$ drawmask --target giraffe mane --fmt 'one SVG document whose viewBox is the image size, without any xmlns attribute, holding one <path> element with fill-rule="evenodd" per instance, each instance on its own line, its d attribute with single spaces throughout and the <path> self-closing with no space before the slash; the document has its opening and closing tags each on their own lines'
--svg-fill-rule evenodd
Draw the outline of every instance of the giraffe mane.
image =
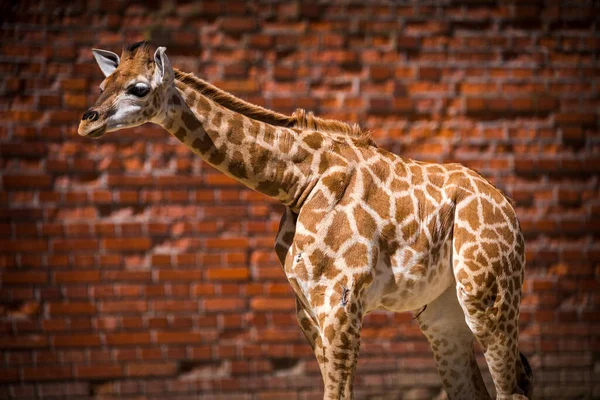
<svg viewBox="0 0 600 400">
<path fill-rule="evenodd" d="M 299 107 L 292 115 L 286 115 L 251 103 L 241 99 L 197 77 L 192 73 L 187 73 L 174 68 L 176 80 L 191 87 L 198 92 L 232 111 L 240 113 L 250 118 L 273 125 L 301 129 L 309 129 L 324 133 L 349 137 L 356 145 L 375 146 L 369 131 L 364 130 L 357 124 L 352 125 L 336 120 L 317 117 L 311 112 L 307 112 Z"/>
</svg>

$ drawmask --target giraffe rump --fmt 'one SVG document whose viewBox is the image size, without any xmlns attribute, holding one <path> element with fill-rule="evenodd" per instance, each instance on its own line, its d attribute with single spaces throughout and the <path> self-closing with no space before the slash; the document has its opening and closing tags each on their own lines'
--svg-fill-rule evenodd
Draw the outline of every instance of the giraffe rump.
<svg viewBox="0 0 600 400">
<path fill-rule="evenodd" d="M 363 129 L 357 124 L 351 125 L 337 120 L 320 118 L 309 112 L 299 108 L 291 115 L 282 114 L 251 103 L 241 99 L 197 77 L 193 74 L 174 69 L 176 80 L 193 88 L 201 94 L 209 98 L 224 107 L 253 119 L 273 125 L 301 129 L 309 129 L 328 134 L 348 136 L 356 145 L 377 146 L 372 139 L 369 131 Z"/>
</svg>

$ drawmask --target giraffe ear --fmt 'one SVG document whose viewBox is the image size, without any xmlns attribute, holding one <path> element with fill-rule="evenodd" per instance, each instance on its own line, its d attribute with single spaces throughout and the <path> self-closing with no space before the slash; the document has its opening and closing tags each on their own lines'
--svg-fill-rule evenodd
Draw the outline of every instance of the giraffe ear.
<svg viewBox="0 0 600 400">
<path fill-rule="evenodd" d="M 110 51 L 98 49 L 92 49 L 92 52 L 103 74 L 107 77 L 117 68 L 120 62 L 120 59 L 118 55 Z"/>
<path fill-rule="evenodd" d="M 156 64 L 155 73 L 155 79 L 157 84 L 160 84 L 164 82 L 168 83 L 174 81 L 174 72 L 170 62 L 166 54 L 165 55 L 166 47 L 158 47 L 154 55 L 154 59 Z"/>
</svg>

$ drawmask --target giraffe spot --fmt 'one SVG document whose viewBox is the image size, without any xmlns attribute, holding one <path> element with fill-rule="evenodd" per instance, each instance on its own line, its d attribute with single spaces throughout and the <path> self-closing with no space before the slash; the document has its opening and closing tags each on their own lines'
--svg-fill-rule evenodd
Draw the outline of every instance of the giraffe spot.
<svg viewBox="0 0 600 400">
<path fill-rule="evenodd" d="M 352 346 L 352 342 L 349 335 L 343 331 L 340 335 L 340 337 L 341 345 L 342 349 L 350 349 Z M 345 353 L 342 353 L 340 359 L 346 359 L 347 357 Z"/>
<path fill-rule="evenodd" d="M 199 95 L 196 104 L 196 108 L 200 111 L 204 113 L 208 113 L 210 112 L 212 108 L 210 103 L 208 99 L 201 95 L 200 97 Z M 193 104 L 196 96 L 194 92 L 192 92 L 189 97 L 189 100 L 188 104 L 191 103 Z"/>
<path fill-rule="evenodd" d="M 279 141 L 279 151 L 283 154 L 288 154 L 291 150 L 295 140 L 290 132 L 286 130 L 281 129 L 281 132 Z M 265 135 L 271 135 L 276 136 L 276 130 L 271 126 L 265 123 Z"/>
<path fill-rule="evenodd" d="M 311 164 L 312 156 L 312 154 L 302 148 L 297 148 L 297 149 L 292 156 L 292 161 L 295 163 L 299 163 L 303 162 L 307 164 L 307 165 Z"/>
<path fill-rule="evenodd" d="M 426 276 L 427 272 L 427 267 L 426 269 L 425 265 L 419 263 L 412 267 L 411 267 L 410 271 L 411 275 L 416 276 L 414 277 L 420 278 Z"/>
<path fill-rule="evenodd" d="M 229 142 L 239 145 L 243 143 L 244 136 L 245 136 L 244 128 L 242 116 L 238 114 L 233 114 L 233 115 L 229 122 L 229 128 L 227 131 L 227 137 Z"/>
<path fill-rule="evenodd" d="M 413 192 L 413 194 L 416 198 L 417 210 L 417 215 L 420 220 L 424 220 L 425 216 L 429 214 L 428 210 L 430 209 L 430 203 L 425 194 L 423 190 L 417 187 Z"/>
<path fill-rule="evenodd" d="M 321 307 L 324 303 L 325 296 L 325 292 L 327 288 L 323 285 L 316 285 L 315 287 L 309 290 L 310 301 L 313 308 Z"/>
<path fill-rule="evenodd" d="M 188 111 L 184 111 L 182 114 L 181 118 L 183 122 L 190 132 L 193 132 L 201 126 L 201 124 L 192 113 Z"/>
<path fill-rule="evenodd" d="M 323 174 L 329 167 L 329 159 L 327 155 L 328 154 L 321 154 L 321 156 L 319 164 L 319 174 Z"/>
<path fill-rule="evenodd" d="M 442 201 L 442 195 L 439 189 L 430 184 L 429 183 L 426 187 L 427 193 L 438 203 Z"/>
<path fill-rule="evenodd" d="M 361 205 L 357 205 L 354 211 L 354 215 L 359 234 L 364 237 L 369 239 L 373 237 L 377 228 L 377 224 L 375 220 Z"/>
<path fill-rule="evenodd" d="M 378 185 L 370 179 L 363 179 L 364 185 L 363 191 L 363 195 L 362 199 L 376 212 L 380 215 L 382 219 L 388 219 L 390 216 L 390 201 L 389 197 L 386 192 L 381 189 L 379 185 Z M 367 176 L 364 173 L 363 177 Z"/>
<path fill-rule="evenodd" d="M 192 147 L 202 154 L 204 154 L 214 147 L 214 146 L 213 142 L 209 136 L 209 135 L 204 132 L 202 134 L 195 139 L 194 140 L 191 144 Z"/>
<path fill-rule="evenodd" d="M 434 183 L 434 180 L 440 184 L 435 183 L 437 186 L 441 186 L 441 181 L 442 183 L 444 178 L 443 176 L 445 173 L 444 169 L 439 165 L 435 164 L 431 164 L 426 167 L 426 171 L 428 175 L 429 180 Z"/>
<path fill-rule="evenodd" d="M 496 258 L 499 254 L 499 249 L 497 243 L 483 242 L 482 244 L 482 248 L 489 258 Z"/>
<path fill-rule="evenodd" d="M 454 234 L 454 247 L 457 252 L 462 250 L 465 244 L 471 243 L 475 241 L 476 237 L 465 229 L 461 227 L 455 227 Z"/>
<path fill-rule="evenodd" d="M 316 249 L 310 254 L 309 259 L 313 267 L 312 274 L 315 279 L 317 279 L 321 277 L 325 277 L 331 279 L 335 278 L 337 276 L 338 272 L 334 265 L 335 260 L 328 256 L 320 250 Z"/>
<path fill-rule="evenodd" d="M 345 252 L 344 258 L 348 267 L 363 267 L 368 266 L 368 257 L 367 248 L 364 244 L 360 243 L 355 243 Z"/>
<path fill-rule="evenodd" d="M 496 240 L 499 238 L 497 233 L 491 229 L 485 228 L 481 231 L 481 237 L 487 239 Z"/>
<path fill-rule="evenodd" d="M 504 224 L 507 222 L 502 214 L 501 209 L 484 198 L 480 200 L 483 211 L 484 223 L 487 224 Z"/>
<path fill-rule="evenodd" d="M 464 263 L 465 266 L 471 271 L 475 272 L 480 270 L 481 269 L 481 265 L 478 263 L 471 260 L 466 260 Z"/>
<path fill-rule="evenodd" d="M 477 251 L 477 255 L 475 259 L 477 263 L 478 263 L 481 265 L 487 265 L 488 263 L 486 259 L 480 251 Z"/>
<path fill-rule="evenodd" d="M 185 129 L 183 128 L 179 128 L 174 134 L 174 135 L 179 141 L 184 142 L 187 135 L 187 133 Z"/>
<path fill-rule="evenodd" d="M 263 181 L 259 182 L 255 189 L 257 191 L 271 197 L 275 197 L 280 194 L 279 193 L 279 188 L 280 186 L 272 181 L 268 180 L 269 181 Z"/>
<path fill-rule="evenodd" d="M 390 187 L 393 192 L 397 193 L 401 192 L 406 191 L 410 188 L 410 185 L 406 182 L 401 180 L 395 179 L 391 183 Z"/>
<path fill-rule="evenodd" d="M 419 228 L 419 224 L 414 220 L 413 220 L 403 226 L 402 229 L 403 240 L 406 242 L 412 242 L 412 239 L 414 235 L 418 232 Z"/>
<path fill-rule="evenodd" d="M 336 211 L 330 226 L 329 226 L 327 235 L 325 237 L 324 241 L 333 251 L 338 251 L 341 245 L 351 238 L 353 234 L 352 228 L 351 228 L 349 223 L 348 218 L 345 213 L 340 211 Z"/>
<path fill-rule="evenodd" d="M 301 222 L 305 229 L 310 232 L 317 233 L 318 229 L 318 224 L 321 222 L 325 215 L 325 211 L 319 210 L 309 209 L 302 212 L 301 217 Z"/>
<path fill-rule="evenodd" d="M 477 199 L 473 199 L 459 211 L 458 216 L 460 220 L 468 222 L 468 223 L 473 230 L 477 231 L 480 227 L 480 223 L 478 215 L 478 203 Z"/>
<path fill-rule="evenodd" d="M 395 199 L 395 219 L 397 223 L 401 223 L 410 215 L 414 215 L 414 210 L 412 198 L 409 196 L 402 196 Z"/>
<path fill-rule="evenodd" d="M 250 161 L 251 167 L 253 168 L 253 172 L 255 176 L 261 176 L 265 170 L 271 158 L 271 153 L 267 151 L 256 143 L 252 143 L 249 147 Z"/>
<path fill-rule="evenodd" d="M 384 160 L 379 160 L 379 161 L 372 165 L 371 170 L 382 182 L 386 182 L 391 172 L 390 169 L 389 164 L 383 161 Z"/>
<path fill-rule="evenodd" d="M 484 284 L 485 280 L 485 273 L 481 273 L 479 274 L 475 274 L 473 275 L 473 279 L 476 284 L 481 287 Z"/>
<path fill-rule="evenodd" d="M 262 128 L 262 139 L 270 145 L 273 145 L 276 137 L 277 137 L 276 130 L 274 127 L 268 124 L 261 124 L 257 121 L 252 119 L 250 120 L 251 126 L 249 130 L 249 134 L 254 137 L 258 137 L 261 132 L 261 126 Z"/>
<path fill-rule="evenodd" d="M 330 193 L 337 197 L 345 192 L 346 187 L 348 179 L 348 174 L 340 172 L 336 172 L 328 175 L 322 179 L 323 184 L 329 189 Z"/>
<path fill-rule="evenodd" d="M 303 140 L 308 146 L 314 149 L 318 149 L 321 147 L 323 140 L 323 135 L 315 131 L 314 131 L 304 137 Z"/>
<path fill-rule="evenodd" d="M 412 174 L 411 181 L 412 184 L 418 186 L 424 183 L 423 171 L 422 167 L 415 165 L 413 165 L 409 168 Z"/>
<path fill-rule="evenodd" d="M 212 124 L 217 128 L 218 128 L 221 126 L 223 114 L 219 111 L 217 110 L 214 115 L 212 120 Z"/>
<path fill-rule="evenodd" d="M 400 245 L 397 239 L 396 225 L 391 223 L 387 223 L 381 231 L 380 243 L 382 251 L 389 254 L 394 254 Z"/>
<path fill-rule="evenodd" d="M 172 103 L 176 105 L 180 105 L 182 104 L 181 100 L 179 96 L 174 94 L 171 99 Z"/>
<path fill-rule="evenodd" d="M 460 269 L 457 274 L 456 277 L 459 283 L 460 283 L 464 285 L 467 283 L 468 283 L 468 279 L 469 275 L 468 274 L 464 269 Z"/>
<path fill-rule="evenodd" d="M 333 343 L 333 341 L 335 337 L 335 330 L 333 326 L 331 324 L 327 326 L 324 331 L 324 334 L 327 339 L 329 343 Z"/>
<path fill-rule="evenodd" d="M 238 178 L 243 179 L 247 179 L 248 177 L 244 160 L 242 153 L 236 150 L 233 154 L 231 159 L 229 163 L 228 170 L 231 174 Z"/>
<path fill-rule="evenodd" d="M 357 295 L 361 293 L 371 284 L 373 280 L 373 276 L 369 273 L 359 273 L 353 275 L 354 287 L 354 291 L 355 295 Z"/>
<path fill-rule="evenodd" d="M 214 165 L 219 165 L 224 161 L 226 153 L 225 153 L 224 149 L 221 149 L 220 151 L 213 147 L 210 152 L 208 158 L 209 163 L 213 164 Z"/>
<path fill-rule="evenodd" d="M 339 324 L 342 325 L 346 324 L 348 318 L 347 314 L 343 308 L 339 308 L 336 313 L 335 315 L 337 319 Z"/>
</svg>

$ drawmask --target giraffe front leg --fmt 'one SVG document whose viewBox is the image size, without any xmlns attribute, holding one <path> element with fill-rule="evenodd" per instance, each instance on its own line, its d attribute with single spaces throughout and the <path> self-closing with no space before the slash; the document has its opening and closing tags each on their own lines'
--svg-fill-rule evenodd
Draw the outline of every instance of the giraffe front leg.
<svg viewBox="0 0 600 400">
<path fill-rule="evenodd" d="M 307 310 L 298 297 L 296 297 L 296 314 L 297 320 L 301 329 L 314 352 L 316 358 L 324 380 L 323 367 L 323 346 L 318 325 L 313 315 Z"/>
<path fill-rule="evenodd" d="M 475 358 L 474 349 L 474 336 L 465 321 L 464 315 L 457 298 L 456 288 L 452 285 L 441 295 L 427 306 L 417 317 L 421 329 L 429 341 L 435 360 L 438 372 L 450 400 L 469 400 L 490 399 Z"/>
<path fill-rule="evenodd" d="M 342 298 L 335 296 L 329 301 L 334 306 L 319 316 L 320 326 L 320 337 L 322 341 L 322 373 L 324 378 L 325 388 L 324 399 L 328 400 L 353 399 L 353 382 L 360 345 L 360 337 L 362 322 L 362 310 L 359 301 L 346 298 L 349 294 L 343 293 Z"/>
</svg>

